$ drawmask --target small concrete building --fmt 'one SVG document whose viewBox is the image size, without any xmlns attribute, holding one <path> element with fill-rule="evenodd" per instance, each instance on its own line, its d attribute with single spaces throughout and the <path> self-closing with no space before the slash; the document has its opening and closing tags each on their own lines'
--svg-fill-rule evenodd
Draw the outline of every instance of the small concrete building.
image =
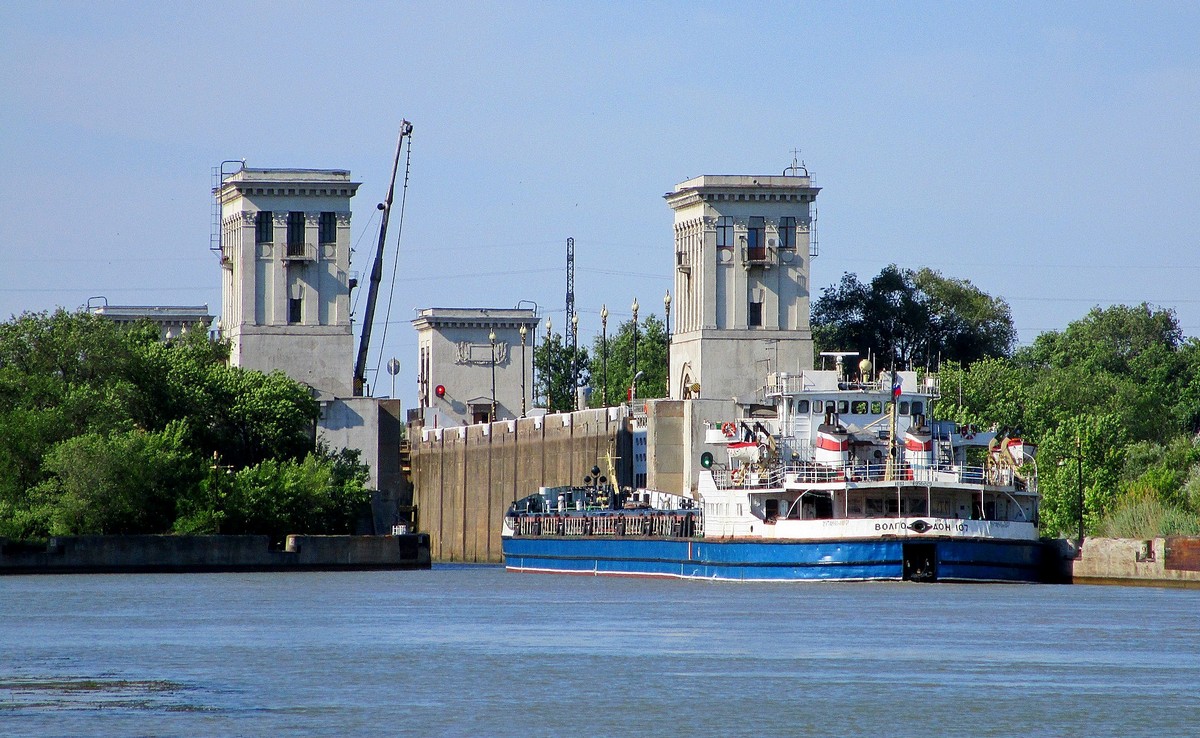
<svg viewBox="0 0 1200 738">
<path fill-rule="evenodd" d="M 220 327 L 222 336 L 230 340 L 232 365 L 269 372 L 278 369 L 315 389 L 319 400 L 351 396 L 354 354 L 350 309 L 350 201 L 359 187 L 346 170 L 244 168 L 224 177 L 214 193 L 220 205 L 223 300 Z"/>
<path fill-rule="evenodd" d="M 669 354 L 668 392 L 671 399 L 710 398 L 752 403 L 766 375 L 776 371 L 797 372 L 813 368 L 813 352 L 810 325 L 809 265 L 812 255 L 812 206 L 819 189 L 813 186 L 806 168 L 793 165 L 785 176 L 701 176 L 685 181 L 664 196 L 674 213 L 675 255 L 673 311 L 676 319 Z"/>
<path fill-rule="evenodd" d="M 533 389 L 532 362 L 539 318 L 529 309 L 426 308 L 412 322 L 418 334 L 418 420 L 426 427 L 454 426 L 515 418 L 531 414 Z"/>
<path fill-rule="evenodd" d="M 175 338 L 191 330 L 199 329 L 204 332 L 208 331 L 214 319 L 210 313 L 207 305 L 195 306 L 118 306 L 104 304 L 87 308 L 93 313 L 116 323 L 127 325 L 146 320 L 159 326 L 161 339 L 165 341 Z"/>
</svg>

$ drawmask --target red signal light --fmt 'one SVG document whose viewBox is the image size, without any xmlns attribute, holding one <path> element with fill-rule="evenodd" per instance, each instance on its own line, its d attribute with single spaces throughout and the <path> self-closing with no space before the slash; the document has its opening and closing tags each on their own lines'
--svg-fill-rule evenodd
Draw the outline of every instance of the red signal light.
<svg viewBox="0 0 1200 738">
<path fill-rule="evenodd" d="M 435 395 L 439 398 L 444 398 L 446 391 L 445 386 L 440 384 L 435 387 Z"/>
</svg>

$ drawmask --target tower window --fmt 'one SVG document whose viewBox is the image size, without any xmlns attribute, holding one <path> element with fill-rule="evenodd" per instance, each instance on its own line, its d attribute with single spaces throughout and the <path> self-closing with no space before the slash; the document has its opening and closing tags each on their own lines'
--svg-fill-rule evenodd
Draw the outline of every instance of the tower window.
<svg viewBox="0 0 1200 738">
<path fill-rule="evenodd" d="M 760 261 L 766 259 L 766 253 L 764 236 L 765 226 L 765 218 L 761 217 L 749 217 L 746 240 L 748 252 L 747 257 L 752 261 Z"/>
<path fill-rule="evenodd" d="M 302 298 L 290 298 L 288 305 L 288 322 L 291 324 L 298 324 L 302 322 L 303 318 L 303 302 Z"/>
<path fill-rule="evenodd" d="M 256 243 L 269 243 L 273 241 L 273 215 L 272 211 L 259 211 L 256 220 Z"/>
<path fill-rule="evenodd" d="M 762 327 L 763 323 L 763 306 L 762 302 L 757 302 L 751 301 L 749 304 L 748 327 Z"/>
<path fill-rule="evenodd" d="M 786 216 L 780 218 L 779 227 L 779 249 L 794 249 L 796 245 L 796 217 Z"/>
<path fill-rule="evenodd" d="M 336 214 L 333 212 L 321 212 L 319 220 L 319 243 L 324 244 L 332 243 L 336 242 Z"/>
<path fill-rule="evenodd" d="M 717 219 L 716 234 L 718 247 L 733 247 L 733 236 L 734 226 L 732 216 L 722 216 Z"/>
<path fill-rule="evenodd" d="M 288 212 L 287 225 L 287 242 L 289 254 L 292 254 L 295 249 L 299 249 L 302 254 L 305 241 L 305 213 L 297 211 Z"/>
</svg>

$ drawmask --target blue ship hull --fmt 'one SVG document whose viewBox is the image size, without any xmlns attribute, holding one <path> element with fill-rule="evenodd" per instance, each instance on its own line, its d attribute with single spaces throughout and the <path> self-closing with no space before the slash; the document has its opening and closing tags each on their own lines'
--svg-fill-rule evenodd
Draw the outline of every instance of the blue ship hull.
<svg viewBox="0 0 1200 738">
<path fill-rule="evenodd" d="M 619 576 L 648 576 L 743 581 L 845 581 L 921 579 L 931 581 L 1040 582 L 1042 546 L 1039 541 L 1021 541 L 942 538 L 821 541 L 598 537 L 518 537 L 503 539 L 503 552 L 508 570 Z M 918 557 L 926 564 L 917 571 L 912 562 Z"/>
</svg>

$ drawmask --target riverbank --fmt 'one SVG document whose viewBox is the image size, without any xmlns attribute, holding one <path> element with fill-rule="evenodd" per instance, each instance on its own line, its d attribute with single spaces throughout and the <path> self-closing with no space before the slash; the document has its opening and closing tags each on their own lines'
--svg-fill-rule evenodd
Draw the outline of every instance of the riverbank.
<svg viewBox="0 0 1200 738">
<path fill-rule="evenodd" d="M 381 536 L 333 536 L 289 535 L 282 549 L 271 547 L 269 537 L 250 535 L 224 536 L 176 536 L 154 535 L 56 537 L 41 545 L 0 539 L 0 574 L 149 573 L 430 569 L 429 537 L 425 533 Z"/>
</svg>

